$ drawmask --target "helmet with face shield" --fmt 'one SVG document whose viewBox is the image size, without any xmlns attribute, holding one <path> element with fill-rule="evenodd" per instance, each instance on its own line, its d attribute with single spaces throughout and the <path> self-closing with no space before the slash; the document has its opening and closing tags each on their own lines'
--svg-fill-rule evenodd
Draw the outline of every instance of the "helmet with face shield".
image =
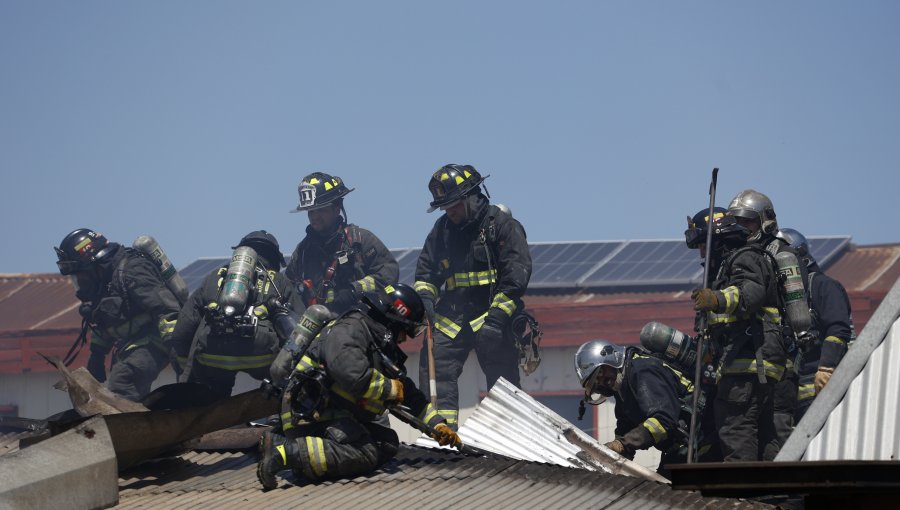
<svg viewBox="0 0 900 510">
<path fill-rule="evenodd" d="M 621 371 L 625 363 L 625 348 L 604 340 L 593 340 L 582 345 L 575 354 L 575 369 L 580 383 L 585 391 L 585 402 L 596 405 L 603 402 L 614 393 L 621 381 Z M 603 368 L 610 367 L 612 371 Z"/>
</svg>

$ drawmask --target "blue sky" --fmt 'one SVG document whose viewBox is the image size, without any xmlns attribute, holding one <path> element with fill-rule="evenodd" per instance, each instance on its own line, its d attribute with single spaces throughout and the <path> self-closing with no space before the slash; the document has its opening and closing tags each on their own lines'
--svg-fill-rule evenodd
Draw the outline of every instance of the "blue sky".
<svg viewBox="0 0 900 510">
<path fill-rule="evenodd" d="M 304 234 L 306 215 L 288 213 L 297 203 L 296 187 L 302 176 L 315 170 L 337 174 L 356 190 L 346 198 L 350 220 L 374 231 L 390 247 L 420 247 L 437 214 L 426 215 L 429 175 L 444 163 L 471 163 L 484 173 L 494 200 L 508 204 L 534 241 L 681 238 L 686 216 L 705 206 L 710 170 L 718 165 L 720 206 L 748 186 L 771 195 L 781 224 L 809 234 L 849 234 L 859 244 L 900 242 L 894 222 L 900 176 L 900 3 L 892 1 L 630 2 L 575 1 L 569 2 L 90 2 L 10 0 L 0 3 L 0 164 L 4 193 L 0 209 L 6 241 L 0 257 L 0 273 L 55 271 L 53 248 L 72 229 L 89 226 L 124 244 L 145 233 L 157 237 L 179 268 L 202 256 L 224 256 L 243 234 L 262 227 L 274 233 L 288 252 Z"/>
</svg>

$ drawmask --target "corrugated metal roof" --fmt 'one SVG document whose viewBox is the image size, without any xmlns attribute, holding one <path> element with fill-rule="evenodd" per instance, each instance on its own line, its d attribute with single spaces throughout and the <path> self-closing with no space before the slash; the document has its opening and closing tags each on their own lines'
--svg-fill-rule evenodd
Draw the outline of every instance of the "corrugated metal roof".
<svg viewBox="0 0 900 510">
<path fill-rule="evenodd" d="M 304 483 L 286 472 L 279 488 L 268 492 L 261 491 L 255 475 L 257 455 L 240 453 L 191 453 L 133 468 L 121 474 L 119 508 L 148 509 L 185 509 L 214 507 L 218 510 L 257 508 L 422 508 L 493 508 L 540 509 L 559 507 L 616 508 L 768 508 L 760 503 L 730 499 L 704 498 L 695 492 L 671 490 L 667 485 L 634 478 L 508 459 L 465 457 L 453 452 L 402 445 L 397 457 L 372 474 L 347 480 L 326 481 L 314 484 Z"/>
<path fill-rule="evenodd" d="M 853 247 L 831 266 L 826 271 L 829 275 L 842 283 L 849 292 L 856 291 L 879 291 L 885 294 L 900 276 L 900 245 Z"/>
<path fill-rule="evenodd" d="M 74 294 L 74 289 L 69 277 L 56 274 L 24 274 L 20 275 L 0 275 L 0 331 L 13 331 L 77 327 L 82 322 L 77 310 L 79 303 Z"/>
<path fill-rule="evenodd" d="M 615 454 L 553 411 L 501 377 L 494 385 L 472 414 L 458 430 L 464 443 L 512 458 L 617 474 L 624 474 L 666 483 L 665 478 L 646 468 Z M 436 447 L 436 442 L 424 437 L 417 440 L 416 445 Z"/>
<path fill-rule="evenodd" d="M 900 321 L 896 321 L 879 347 L 872 353 L 864 370 L 854 379 L 842 401 L 832 410 L 823 428 L 812 440 L 802 460 L 900 460 Z"/>
</svg>

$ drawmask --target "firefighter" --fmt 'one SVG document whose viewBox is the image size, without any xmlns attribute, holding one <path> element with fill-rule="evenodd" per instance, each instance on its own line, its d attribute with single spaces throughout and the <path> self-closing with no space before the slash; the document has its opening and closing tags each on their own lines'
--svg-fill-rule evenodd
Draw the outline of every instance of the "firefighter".
<svg viewBox="0 0 900 510">
<path fill-rule="evenodd" d="M 343 197 L 352 191 L 339 177 L 317 172 L 305 176 L 298 187 L 300 203 L 293 212 L 307 211 L 309 222 L 304 239 L 296 246 L 286 270 L 286 274 L 302 293 L 305 305 L 322 304 L 338 315 L 355 306 L 362 292 L 372 291 L 399 280 L 399 266 L 392 254 L 372 232 L 347 222 L 347 214 L 343 204 Z"/>
<path fill-rule="evenodd" d="M 408 338 L 418 336 L 424 327 L 424 306 L 415 291 L 407 285 L 399 284 L 383 290 L 363 293 L 361 303 L 323 328 L 302 358 L 293 360 L 297 367 L 285 390 L 290 397 L 291 409 L 283 412 L 281 430 L 264 433 L 260 441 L 260 459 L 257 469 L 258 478 L 265 490 L 277 487 L 276 473 L 288 469 L 312 482 L 327 478 L 353 477 L 371 472 L 395 456 L 400 441 L 394 431 L 376 422 L 389 406 L 401 404 L 437 431 L 432 437 L 442 445 L 459 445 L 459 438 L 405 374 L 404 363 L 406 357 L 398 345 Z M 271 368 L 272 373 L 286 373 L 285 367 L 278 365 Z"/>
<path fill-rule="evenodd" d="M 797 407 L 795 415 L 795 422 L 799 422 L 817 395 L 826 385 L 836 367 L 846 353 L 853 334 L 850 302 L 846 291 L 842 284 L 824 273 L 810 253 L 807 240 L 800 232 L 789 228 L 781 228 L 777 236 L 796 250 L 807 270 L 807 288 L 809 292 L 809 304 L 812 314 L 814 327 L 809 345 L 805 345 L 799 350 L 797 364 L 800 384 L 797 396 Z"/>
<path fill-rule="evenodd" d="M 693 290 L 694 310 L 708 313 L 709 336 L 720 354 L 717 370 L 718 385 L 713 410 L 724 461 L 740 461 L 771 460 L 775 454 L 767 447 L 777 443 L 774 422 L 774 385 L 784 377 L 786 356 L 782 335 L 776 267 L 764 250 L 749 242 L 750 230 L 738 223 L 734 216 L 727 216 L 717 223 L 714 233 L 712 261 L 719 268 L 710 287 Z"/>
<path fill-rule="evenodd" d="M 429 182 L 429 189 L 433 197 L 428 213 L 441 208 L 443 212 L 428 235 L 417 263 L 414 287 L 424 301 L 429 322 L 433 327 L 433 351 L 438 408 L 452 428 L 458 426 L 459 395 L 457 382 L 470 351 L 474 348 L 489 390 L 500 376 L 519 387 L 518 348 L 507 327 L 513 315 L 523 308 L 522 298 L 531 275 L 532 263 L 524 229 L 518 221 L 492 204 L 480 188 L 484 179 L 472 165 L 449 164 L 436 171 Z M 423 342 L 419 373 L 420 387 L 428 387 L 428 342 Z"/>
<path fill-rule="evenodd" d="M 604 340 L 596 340 L 583 344 L 575 354 L 575 370 L 585 393 L 584 402 L 597 406 L 610 397 L 615 397 L 615 414 L 616 418 L 615 439 L 606 443 L 607 447 L 629 459 L 633 459 L 636 451 L 654 447 L 662 452 L 658 473 L 668 477 L 665 465 L 686 462 L 689 426 L 691 417 L 693 384 L 680 370 L 637 347 L 624 348 Z M 715 458 L 718 449 L 703 426 L 698 449 L 700 461 L 708 461 Z"/>
<path fill-rule="evenodd" d="M 215 396 L 226 397 L 230 395 L 238 372 L 243 372 L 260 381 L 269 377 L 268 369 L 291 330 L 281 331 L 276 326 L 276 319 L 281 314 L 301 314 L 305 308 L 287 278 L 279 272 L 285 261 L 275 237 L 264 230 L 252 232 L 243 237 L 234 249 L 245 247 L 251 248 L 256 258 L 255 264 L 245 269 L 245 273 L 234 278 L 248 282 L 248 294 L 244 303 L 233 313 L 225 313 L 223 290 L 226 280 L 230 281 L 228 264 L 212 271 L 192 294 L 181 311 L 173 335 L 173 342 L 178 359 L 185 370 L 180 379 L 209 386 Z"/>
<path fill-rule="evenodd" d="M 729 204 L 728 213 L 749 230 L 750 234 L 748 242 L 763 249 L 774 257 L 781 252 L 792 252 L 799 261 L 799 257 L 795 250 L 785 241 L 777 237 L 778 227 L 773 204 L 768 196 L 752 189 L 748 189 L 739 193 Z M 776 436 L 765 448 L 764 458 L 769 459 L 775 456 L 793 431 L 795 422 L 794 418 L 798 402 L 799 374 L 794 362 L 797 352 L 796 335 L 791 326 L 789 318 L 782 314 L 784 347 L 787 355 L 784 377 L 775 384 L 773 405 Z M 806 268 L 800 263 L 801 279 L 806 282 Z"/>
<path fill-rule="evenodd" d="M 156 265 L 140 252 L 109 241 L 101 234 L 91 229 L 81 228 L 67 234 L 56 249 L 60 274 L 71 276 L 76 290 L 76 297 L 82 302 L 79 311 L 83 319 L 83 332 L 91 330 L 90 353 L 87 369 L 96 380 L 106 383 L 109 390 L 127 399 L 138 401 L 150 391 L 151 384 L 169 361 L 170 338 L 178 314 L 179 302 L 166 285 Z M 106 356 L 113 351 L 111 368 L 107 379 Z"/>
</svg>

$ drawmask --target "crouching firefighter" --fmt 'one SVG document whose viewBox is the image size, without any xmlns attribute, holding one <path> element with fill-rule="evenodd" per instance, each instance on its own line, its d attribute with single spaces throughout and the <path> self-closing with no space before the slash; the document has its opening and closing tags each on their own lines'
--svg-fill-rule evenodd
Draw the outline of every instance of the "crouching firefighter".
<svg viewBox="0 0 900 510">
<path fill-rule="evenodd" d="M 236 246 L 230 263 L 215 270 L 206 277 L 202 285 L 192 293 L 181 311 L 173 336 L 173 343 L 178 361 L 184 370 L 181 380 L 203 384 L 222 397 L 230 396 L 238 372 L 244 372 L 258 380 L 269 378 L 269 367 L 292 329 L 295 320 L 285 321 L 281 319 L 304 312 L 304 305 L 287 278 L 278 272 L 285 262 L 277 241 L 272 234 L 262 230 L 252 232 L 243 237 Z M 284 321 L 290 325 L 280 327 Z"/>
<path fill-rule="evenodd" d="M 442 445 L 460 445 L 461 441 L 405 373 L 404 362 L 406 358 L 398 344 L 421 333 L 424 327 L 425 312 L 423 302 L 410 286 L 399 284 L 378 291 L 363 293 L 361 303 L 325 326 L 306 349 L 300 348 L 292 353 L 293 342 L 289 342 L 271 367 L 276 387 L 285 382 L 282 398 L 281 431 L 268 431 L 260 440 L 260 459 L 256 473 L 265 490 L 277 487 L 276 473 L 289 468 L 310 482 L 328 478 L 352 477 L 371 472 L 395 456 L 399 447 L 399 438 L 393 430 L 377 423 L 378 418 L 393 406 L 401 406 L 436 430 L 432 437 Z M 296 329 L 302 329 L 306 321 L 302 319 Z"/>
<path fill-rule="evenodd" d="M 579 417 L 584 414 L 584 402 L 597 406 L 610 397 L 614 397 L 616 422 L 615 439 L 605 444 L 608 448 L 629 459 L 633 459 L 636 451 L 654 447 L 663 452 L 657 472 L 668 478 L 667 464 L 686 463 L 692 404 L 693 384 L 680 370 L 637 347 L 625 348 L 604 340 L 595 340 L 581 345 L 575 356 L 575 370 L 585 392 L 579 411 Z M 719 456 L 711 420 L 701 420 L 699 448 L 700 461 L 715 461 Z M 706 400 L 702 392 L 697 412 L 704 414 Z"/>
</svg>

